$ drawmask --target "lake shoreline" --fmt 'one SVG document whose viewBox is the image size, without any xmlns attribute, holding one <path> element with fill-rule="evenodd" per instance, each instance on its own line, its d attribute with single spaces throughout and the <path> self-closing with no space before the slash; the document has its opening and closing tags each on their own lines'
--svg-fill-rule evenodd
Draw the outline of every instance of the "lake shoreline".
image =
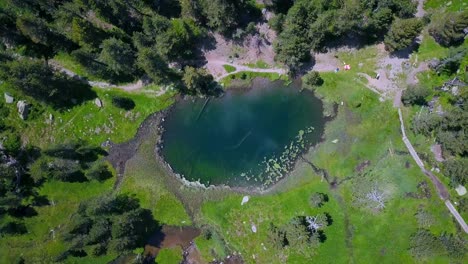
<svg viewBox="0 0 468 264">
<path fill-rule="evenodd" d="M 317 146 L 325 141 L 326 136 L 324 132 L 317 143 L 311 145 L 305 150 L 300 152 L 298 157 L 295 159 L 293 167 L 279 179 L 273 183 L 265 187 L 260 186 L 231 186 L 227 184 L 208 185 L 204 184 L 199 181 L 191 181 L 186 179 L 185 176 L 175 172 L 170 164 L 166 161 L 161 152 L 164 147 L 163 135 L 165 131 L 164 123 L 176 104 L 183 100 L 192 100 L 179 95 L 175 98 L 175 103 L 163 110 L 152 114 L 146 118 L 140 126 L 134 138 L 124 143 L 118 144 L 111 144 L 108 159 L 117 170 L 119 175 L 118 175 L 115 186 L 118 186 L 123 179 L 125 170 L 125 163 L 135 155 L 141 142 L 149 136 L 156 136 L 156 144 L 153 151 L 154 157 L 148 157 L 155 159 L 158 165 L 163 168 L 165 172 L 178 181 L 182 186 L 204 190 L 229 190 L 234 193 L 245 194 L 263 194 L 268 193 L 276 189 L 296 170 L 298 165 L 302 162 L 300 156 L 307 154 L 314 150 Z M 337 111 L 336 103 L 333 108 L 334 112 L 332 116 L 324 116 L 324 131 L 327 124 L 335 118 Z M 255 86 L 241 90 L 244 91 L 255 89 Z M 317 98 L 322 101 L 322 98 L 316 97 Z M 271 82 L 267 78 L 266 81 Z M 263 82 L 264 80 L 256 80 Z"/>
</svg>

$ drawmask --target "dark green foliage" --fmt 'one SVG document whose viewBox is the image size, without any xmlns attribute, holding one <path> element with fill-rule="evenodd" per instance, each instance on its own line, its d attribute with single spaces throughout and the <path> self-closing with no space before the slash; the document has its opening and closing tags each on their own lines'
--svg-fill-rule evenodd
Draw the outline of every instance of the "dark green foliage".
<svg viewBox="0 0 468 264">
<path fill-rule="evenodd" d="M 143 246 L 146 237 L 150 235 L 159 227 L 158 223 L 154 220 L 149 210 L 140 208 L 139 201 L 132 196 L 126 195 L 117 195 L 107 194 L 102 196 L 92 199 L 81 204 L 79 209 L 72 219 L 72 222 L 67 225 L 63 238 L 69 242 L 69 251 L 77 251 L 96 256 L 105 254 L 108 250 L 119 254 L 130 251 L 138 247 Z"/>
<path fill-rule="evenodd" d="M 318 71 L 311 71 L 302 77 L 302 79 L 305 85 L 310 86 L 308 87 L 320 86 L 322 85 L 324 81 L 321 77 Z"/>
<path fill-rule="evenodd" d="M 83 0 L 82 5 L 84 9 L 91 8 L 100 17 L 106 21 L 122 29 L 127 33 L 138 30 L 141 26 L 143 15 L 142 8 L 144 5 L 145 1 L 129 0 L 125 1 L 119 0 L 110 0 L 106 1 L 94 0 Z"/>
<path fill-rule="evenodd" d="M 131 110 L 135 108 L 135 103 L 131 98 L 119 96 L 115 96 L 113 97 L 112 98 L 112 104 L 117 107 L 120 108 L 127 110 Z"/>
<path fill-rule="evenodd" d="M 271 223 L 268 232 L 268 240 L 276 251 L 286 248 L 293 250 L 302 255 L 311 257 L 315 252 L 320 243 L 326 240 L 325 235 L 323 231 L 331 222 L 329 215 L 325 213 L 312 217 L 296 217 L 286 224 L 280 227 L 278 227 Z"/>
<path fill-rule="evenodd" d="M 277 55 L 276 60 L 285 64 L 291 69 L 293 73 L 302 67 L 302 64 L 310 59 L 310 51 L 313 50 L 317 51 L 322 49 L 326 44 L 333 40 L 354 35 L 362 38 L 366 41 L 379 39 L 386 33 L 393 19 L 395 13 L 397 17 L 404 18 L 411 17 L 415 10 L 415 4 L 409 0 L 403 0 L 347 2 L 318 0 L 297 0 L 292 7 L 288 9 L 284 23 L 279 23 L 275 21 L 276 27 L 280 32 L 275 48 Z"/>
<path fill-rule="evenodd" d="M 71 30 L 70 34 L 73 41 L 81 46 L 88 46 L 91 48 L 95 49 L 99 48 L 99 46 L 104 40 L 107 34 L 102 30 L 97 28 L 88 21 L 77 17 L 74 17 L 72 20 Z"/>
<path fill-rule="evenodd" d="M 294 2 L 294 0 L 272 0 L 270 5 L 266 6 L 270 9 L 275 13 L 279 13 L 286 14 L 291 7 L 293 6 Z"/>
<path fill-rule="evenodd" d="M 185 18 L 189 18 L 193 20 L 198 20 L 196 19 L 201 17 L 200 11 L 201 13 L 201 9 L 199 5 L 198 0 L 179 0 L 181 8 L 181 16 Z"/>
<path fill-rule="evenodd" d="M 468 158 L 458 158 L 454 159 L 451 159 L 444 161 L 442 169 L 443 173 L 445 176 L 450 178 L 451 180 L 451 184 L 454 188 L 455 187 L 459 185 L 467 185 L 468 183 Z M 467 146 L 465 146 L 465 150 Z"/>
<path fill-rule="evenodd" d="M 219 89 L 214 81 L 213 76 L 209 74 L 204 70 L 188 66 L 184 70 L 183 81 L 187 90 L 189 94 L 197 95 L 215 95 L 219 93 Z"/>
<path fill-rule="evenodd" d="M 11 154 L 14 155 L 18 153 L 21 147 L 21 139 L 18 133 L 14 131 L 9 130 L 5 132 L 0 134 L 0 142 L 7 154 Z"/>
<path fill-rule="evenodd" d="M 148 48 L 142 48 L 138 53 L 137 65 L 146 72 L 146 73 L 155 83 L 160 84 L 164 84 L 170 82 L 169 78 L 173 75 L 172 70 L 168 66 L 166 62 L 154 49 Z"/>
<path fill-rule="evenodd" d="M 107 164 L 103 162 L 97 162 L 93 164 L 93 165 L 87 172 L 86 170 L 85 176 L 90 180 L 104 181 L 112 177 L 112 174 Z"/>
<path fill-rule="evenodd" d="M 420 259 L 427 259 L 439 254 L 443 251 L 442 245 L 438 238 L 429 231 L 424 229 L 419 229 L 416 233 L 411 236 L 410 248 L 410 252 L 415 258 Z"/>
<path fill-rule="evenodd" d="M 466 197 L 462 198 L 461 198 L 458 203 L 458 209 L 462 214 L 464 213 L 468 213 L 468 198 Z"/>
<path fill-rule="evenodd" d="M 76 142 L 72 141 L 62 144 L 56 145 L 48 149 L 43 151 L 44 154 L 51 157 L 67 159 L 73 160 L 77 160 L 81 162 L 89 162 L 96 161 L 100 155 L 106 155 L 106 152 L 101 148 L 88 145 L 84 142 Z"/>
<path fill-rule="evenodd" d="M 175 19 L 171 21 L 171 26 L 163 33 L 156 35 L 156 45 L 155 47 L 160 55 L 167 61 L 175 61 L 183 59 L 190 59 L 194 57 L 194 47 L 196 43 L 202 34 L 201 30 L 190 20 L 179 19 Z"/>
<path fill-rule="evenodd" d="M 445 14 L 442 16 L 436 16 L 434 17 L 429 30 L 430 35 L 440 44 L 447 47 L 459 44 L 463 42 L 465 36 L 464 29 L 468 27 L 468 10 L 464 10 L 466 11 Z"/>
<path fill-rule="evenodd" d="M 285 21 L 285 15 L 283 14 L 279 14 L 277 15 L 276 15 L 268 21 L 269 26 L 278 33 L 281 33 L 283 30 L 283 25 Z"/>
<path fill-rule="evenodd" d="M 434 114 L 423 114 L 415 116 L 413 120 L 412 127 L 413 131 L 428 136 L 435 135 L 438 142 L 442 144 L 444 151 L 447 151 L 446 154 L 465 156 L 468 154 L 468 140 L 466 136 L 466 132 L 468 129 L 468 113 L 457 107 L 448 111 L 441 116 Z"/>
<path fill-rule="evenodd" d="M 0 236 L 5 235 L 19 235 L 23 234 L 27 232 L 26 226 L 22 223 L 13 221 L 12 222 L 8 222 L 0 227 Z"/>
<path fill-rule="evenodd" d="M 438 64 L 433 66 L 433 70 L 438 74 L 442 74 L 451 75 L 455 73 L 456 73 L 459 68 L 462 61 L 465 57 L 467 50 L 463 48 L 459 48 L 455 49 L 450 49 L 449 52 L 448 56 L 442 59 Z"/>
<path fill-rule="evenodd" d="M 222 33 L 226 33 L 231 30 L 235 28 L 239 25 L 240 21 L 240 14 L 245 14 L 245 12 L 248 12 L 248 1 L 244 0 L 200 0 L 201 13 L 206 20 L 209 27 L 214 29 Z"/>
<path fill-rule="evenodd" d="M 51 57 L 56 51 L 61 50 L 68 50 L 73 47 L 72 43 L 62 35 L 57 32 L 49 26 L 45 19 L 30 14 L 26 14 L 17 17 L 16 22 L 16 26 L 20 34 L 30 41 L 25 43 L 29 49 L 30 53 L 35 53 L 36 56 L 41 56 L 47 59 Z"/>
<path fill-rule="evenodd" d="M 30 169 L 31 171 L 31 175 L 35 182 L 40 183 L 47 179 L 52 179 L 65 182 L 80 182 L 87 181 L 82 170 L 80 164 L 72 160 L 64 159 L 53 159 L 44 157 L 44 158 L 39 159 L 32 164 Z"/>
<path fill-rule="evenodd" d="M 321 207 L 325 204 L 324 203 L 328 202 L 328 197 L 326 194 L 315 192 L 310 197 L 309 201 L 311 206 L 317 208 Z"/>
<path fill-rule="evenodd" d="M 393 52 L 402 50 L 411 46 L 416 37 L 420 34 L 423 24 L 421 20 L 417 18 L 412 18 L 408 19 L 399 19 L 395 20 L 391 26 L 389 31 L 384 40 L 385 46 L 388 51 Z"/>
<path fill-rule="evenodd" d="M 424 113 L 419 115 L 415 116 L 412 122 L 412 129 L 415 133 L 422 134 L 426 136 L 430 136 L 433 130 L 435 130 L 439 125 L 442 120 L 440 116 L 432 114 L 426 113 Z"/>
<path fill-rule="evenodd" d="M 405 90 L 403 91 L 402 98 L 402 102 L 406 105 L 427 105 L 427 101 L 426 98 L 431 94 L 430 90 L 423 86 L 410 86 Z"/>
<path fill-rule="evenodd" d="M 117 74 L 128 74 L 134 72 L 135 55 L 130 45 L 126 43 L 121 40 L 114 38 L 103 40 L 102 45 L 102 49 L 99 58 L 100 61 L 104 63 L 113 71 Z"/>
<path fill-rule="evenodd" d="M 449 257 L 457 259 L 462 259 L 466 253 L 467 251 L 467 247 L 468 241 L 462 237 L 457 235 L 444 233 L 440 235 L 439 239 L 442 244 L 446 250 Z"/>
<path fill-rule="evenodd" d="M 468 138 L 466 137 L 468 129 L 468 112 L 459 108 L 454 108 L 454 109 L 445 113 L 438 129 L 436 137 L 439 142 L 443 145 L 444 149 L 449 151 L 451 154 L 456 155 L 466 156 L 468 153 Z"/>
<path fill-rule="evenodd" d="M 91 90 L 89 85 L 69 77 L 62 73 L 54 72 L 51 68 L 40 61 L 32 59 L 23 59 L 10 61 L 0 64 L 0 78 L 11 84 L 15 89 L 21 91 L 25 94 L 50 105 L 57 108 L 63 108 L 95 97 L 95 93 Z"/>
<path fill-rule="evenodd" d="M 42 156 L 33 162 L 30 166 L 30 173 L 32 178 L 36 183 L 40 183 L 46 180 L 51 179 L 67 182 L 83 182 L 89 179 L 104 180 L 110 177 L 109 174 L 108 168 L 103 166 L 98 163 L 94 164 L 87 172 L 88 179 L 85 175 L 85 170 L 88 169 L 89 163 L 96 161 L 101 156 L 107 153 L 100 148 L 87 145 L 82 142 L 68 142 L 43 151 Z"/>
</svg>

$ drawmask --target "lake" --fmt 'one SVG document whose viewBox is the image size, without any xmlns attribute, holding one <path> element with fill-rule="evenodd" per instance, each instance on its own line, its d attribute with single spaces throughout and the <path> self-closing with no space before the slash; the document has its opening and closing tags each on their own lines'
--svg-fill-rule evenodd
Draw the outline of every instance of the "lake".
<svg viewBox="0 0 468 264">
<path fill-rule="evenodd" d="M 283 178 L 292 169 L 299 155 L 321 140 L 325 121 L 322 103 L 310 90 L 301 90 L 299 82 L 286 86 L 282 81 L 272 82 L 257 78 L 249 89 L 228 89 L 221 98 L 181 100 L 175 104 L 163 123 L 162 148 L 160 153 L 174 171 L 190 181 L 197 181 L 206 185 L 224 185 L 240 187 L 253 186 L 266 187 Z"/>
</svg>

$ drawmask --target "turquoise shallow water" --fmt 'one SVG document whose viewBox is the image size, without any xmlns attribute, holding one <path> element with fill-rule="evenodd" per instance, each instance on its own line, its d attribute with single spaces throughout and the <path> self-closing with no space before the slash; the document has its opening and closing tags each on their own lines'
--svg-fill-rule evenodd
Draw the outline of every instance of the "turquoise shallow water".
<svg viewBox="0 0 468 264">
<path fill-rule="evenodd" d="M 183 175 L 188 181 L 198 181 L 207 185 L 251 186 L 270 185 L 287 174 L 298 154 L 314 144 L 320 141 L 324 127 L 324 122 L 322 103 L 308 90 L 300 90 L 294 85 L 286 86 L 281 82 L 275 82 L 257 81 L 253 88 L 244 91 L 234 90 L 228 90 L 223 97 L 210 99 L 206 104 L 207 99 L 181 100 L 174 106 L 163 124 L 165 131 L 162 137 L 163 141 L 162 155 L 176 173 Z"/>
</svg>

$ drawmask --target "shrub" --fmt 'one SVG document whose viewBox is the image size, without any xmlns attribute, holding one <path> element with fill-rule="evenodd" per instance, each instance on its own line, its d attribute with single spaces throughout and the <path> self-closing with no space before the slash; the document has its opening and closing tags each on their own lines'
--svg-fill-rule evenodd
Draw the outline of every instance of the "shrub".
<svg viewBox="0 0 468 264">
<path fill-rule="evenodd" d="M 325 194 L 316 192 L 312 194 L 309 200 L 311 206 L 317 208 L 318 208 L 324 205 L 324 203 L 328 201 L 328 196 Z"/>
<path fill-rule="evenodd" d="M 409 87 L 405 90 L 404 91 L 402 95 L 402 100 L 405 105 L 426 105 L 427 103 L 426 96 L 427 98 L 430 94 L 430 90 L 422 86 L 417 86 L 413 87 Z"/>
<path fill-rule="evenodd" d="M 459 44 L 464 40 L 465 35 L 463 30 L 468 27 L 468 10 L 461 12 L 453 13 L 449 13 L 445 15 L 436 17 L 431 24 L 429 30 L 430 35 L 434 38 L 435 41 L 442 45 L 447 47 Z"/>
<path fill-rule="evenodd" d="M 113 98 L 112 96 L 112 104 L 117 107 L 120 108 L 127 110 L 131 110 L 134 109 L 135 105 L 135 103 L 131 98 L 118 96 L 114 96 Z"/>
<path fill-rule="evenodd" d="M 442 170 L 445 176 L 450 177 L 452 186 L 456 187 L 458 184 L 465 185 L 468 183 L 468 159 L 466 158 L 462 158 L 458 159 L 454 159 L 446 160 L 443 164 Z"/>
<path fill-rule="evenodd" d="M 85 176 L 90 180 L 92 180 L 103 181 L 112 177 L 112 173 L 111 173 L 107 164 L 103 162 L 97 162 L 86 172 Z"/>
<path fill-rule="evenodd" d="M 19 135 L 15 132 L 8 131 L 1 135 L 0 136 L 0 141 L 2 144 L 7 153 L 12 154 L 17 154 L 19 151 L 21 147 L 21 139 Z"/>
<path fill-rule="evenodd" d="M 319 73 L 320 72 L 315 71 L 311 71 L 304 75 L 302 79 L 304 83 L 305 84 L 310 87 L 317 86 L 321 86 L 324 82 Z"/>
<path fill-rule="evenodd" d="M 397 51 L 402 50 L 411 46 L 414 40 L 419 34 L 423 26 L 422 21 L 416 18 L 411 18 L 409 19 L 399 19 L 395 20 L 391 26 L 389 31 L 384 39 L 385 46 L 388 51 L 393 52 Z"/>
</svg>

